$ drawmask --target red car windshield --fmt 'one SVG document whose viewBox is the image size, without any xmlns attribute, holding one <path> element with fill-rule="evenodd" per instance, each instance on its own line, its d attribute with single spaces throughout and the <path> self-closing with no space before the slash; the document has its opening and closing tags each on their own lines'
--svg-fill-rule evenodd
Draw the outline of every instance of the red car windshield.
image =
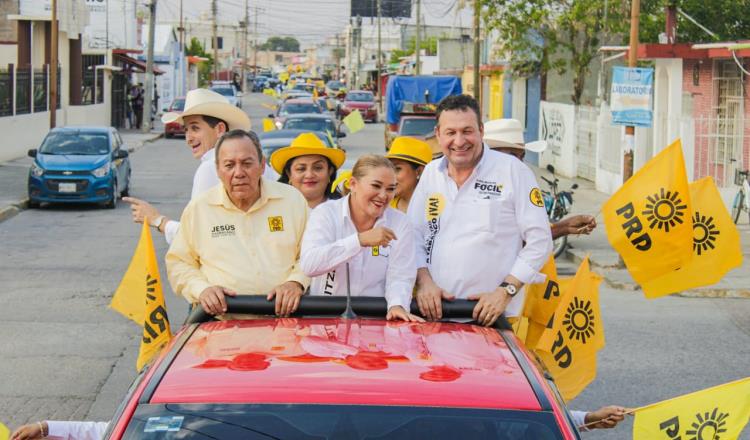
<svg viewBox="0 0 750 440">
<path fill-rule="evenodd" d="M 414 407 L 401 407 L 317 405 L 296 405 L 166 404 L 151 404 L 138 407 L 122 439 L 302 439 L 368 439 L 409 440 L 418 438 L 441 439 L 461 439 L 556 440 L 564 438 L 556 425 L 554 416 L 551 412 Z"/>
</svg>

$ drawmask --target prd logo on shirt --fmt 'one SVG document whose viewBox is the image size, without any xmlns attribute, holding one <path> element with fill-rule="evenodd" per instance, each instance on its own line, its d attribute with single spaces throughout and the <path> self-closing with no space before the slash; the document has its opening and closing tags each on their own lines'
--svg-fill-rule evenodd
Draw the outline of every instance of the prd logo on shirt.
<svg viewBox="0 0 750 440">
<path fill-rule="evenodd" d="M 542 194 L 539 188 L 534 187 L 530 192 L 529 197 L 532 204 L 539 207 L 543 207 L 544 206 L 544 202 Z"/>
<path fill-rule="evenodd" d="M 222 237 L 229 236 L 234 236 L 236 233 L 236 229 L 235 225 L 231 224 L 226 224 L 224 225 L 217 225 L 213 226 L 211 230 L 211 234 L 212 238 Z"/>
<path fill-rule="evenodd" d="M 503 185 L 498 183 L 493 182 L 479 179 L 477 179 L 474 185 L 474 189 L 484 198 L 487 199 L 500 197 L 502 195 Z"/>
<path fill-rule="evenodd" d="M 280 232 L 284 230 L 283 223 L 283 217 L 281 216 L 275 216 L 271 217 L 268 217 L 268 221 L 269 227 L 270 232 Z"/>
</svg>

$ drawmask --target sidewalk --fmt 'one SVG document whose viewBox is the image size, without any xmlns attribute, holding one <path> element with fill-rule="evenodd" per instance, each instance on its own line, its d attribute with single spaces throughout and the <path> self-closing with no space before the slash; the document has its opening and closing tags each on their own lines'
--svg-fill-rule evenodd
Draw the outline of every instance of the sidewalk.
<svg viewBox="0 0 750 440">
<path fill-rule="evenodd" d="M 627 271 L 619 262 L 619 256 L 609 244 L 604 227 L 604 221 L 600 211 L 602 205 L 608 199 L 609 195 L 596 191 L 593 182 L 580 179 L 567 179 L 560 176 L 560 190 L 568 190 L 574 181 L 580 187 L 574 191 L 572 213 L 596 215 L 597 227 L 590 235 L 568 236 L 567 259 L 570 265 L 577 265 L 588 255 L 593 269 L 604 277 L 605 282 L 612 288 L 636 291 L 641 289 Z M 680 296 L 693 297 L 711 297 L 750 298 L 750 226 L 747 215 L 743 214 L 737 227 L 740 235 L 743 254 L 743 264 L 725 275 L 719 283 L 679 293 Z M 545 170 L 530 166 L 538 177 L 542 175 L 549 178 L 549 173 Z M 565 272 L 571 272 L 571 268 L 562 263 Z M 546 183 L 538 178 L 542 188 L 546 190 Z"/>
<path fill-rule="evenodd" d="M 28 200 L 27 193 L 27 182 L 29 170 L 32 163 L 33 159 L 29 157 L 22 157 L 8 162 L 0 163 L 0 222 L 8 219 L 27 207 Z M 148 133 L 143 133 L 136 130 L 119 130 L 124 143 L 130 152 L 134 152 L 145 145 L 145 143 L 154 141 L 162 136 L 162 131 L 152 131 Z"/>
</svg>

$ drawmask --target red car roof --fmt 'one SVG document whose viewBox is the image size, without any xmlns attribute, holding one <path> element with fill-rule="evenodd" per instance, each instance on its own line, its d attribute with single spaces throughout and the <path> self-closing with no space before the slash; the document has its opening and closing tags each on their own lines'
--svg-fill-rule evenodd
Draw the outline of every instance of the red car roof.
<svg viewBox="0 0 750 440">
<path fill-rule="evenodd" d="M 288 318 L 215 322 L 201 324 L 176 356 L 151 397 L 150 403 L 273 403 L 395 405 L 540 410 L 540 405 L 521 367 L 497 330 L 465 324 L 449 323 L 408 323 L 366 319 L 314 318 L 298 319 Z"/>
</svg>

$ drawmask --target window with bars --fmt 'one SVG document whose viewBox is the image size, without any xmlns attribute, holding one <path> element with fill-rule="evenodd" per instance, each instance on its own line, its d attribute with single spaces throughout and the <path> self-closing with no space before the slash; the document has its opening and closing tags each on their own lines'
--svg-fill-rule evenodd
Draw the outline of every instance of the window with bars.
<svg viewBox="0 0 750 440">
<path fill-rule="evenodd" d="M 13 114 L 13 89 L 14 85 L 13 76 L 13 69 L 10 65 L 8 69 L 0 69 L 0 116 L 9 116 Z"/>
<path fill-rule="evenodd" d="M 103 71 L 96 69 L 96 66 L 104 64 L 105 60 L 105 55 L 82 55 L 82 68 L 83 72 L 82 81 L 82 92 L 81 103 L 85 105 L 103 102 Z"/>
</svg>

